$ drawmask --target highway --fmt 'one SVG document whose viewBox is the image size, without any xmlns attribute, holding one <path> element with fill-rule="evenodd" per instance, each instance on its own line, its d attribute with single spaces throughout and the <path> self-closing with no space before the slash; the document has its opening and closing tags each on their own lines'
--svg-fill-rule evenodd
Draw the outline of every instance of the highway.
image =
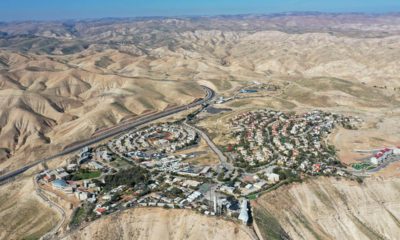
<svg viewBox="0 0 400 240">
<path fill-rule="evenodd" d="M 137 127 L 157 120 L 166 117 L 189 109 L 203 104 L 209 101 L 214 98 L 215 92 L 211 89 L 205 86 L 201 86 L 205 93 L 205 97 L 194 102 L 189 104 L 173 108 L 160 112 L 150 115 L 145 116 L 132 121 L 133 122 L 127 122 L 110 129 L 104 131 L 100 134 L 92 138 L 82 141 L 67 148 L 55 155 L 42 159 L 37 160 L 30 164 L 13 171 L 0 176 L 0 185 L 14 180 L 15 177 L 23 173 L 29 169 L 40 164 L 54 159 L 74 152 L 79 150 L 84 147 L 89 146 L 102 141 L 106 139 L 122 133 Z"/>
</svg>

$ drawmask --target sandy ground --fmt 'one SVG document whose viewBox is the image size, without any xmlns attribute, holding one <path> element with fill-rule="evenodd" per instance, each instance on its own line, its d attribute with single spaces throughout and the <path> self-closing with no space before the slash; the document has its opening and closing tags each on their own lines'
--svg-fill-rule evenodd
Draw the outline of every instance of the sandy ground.
<svg viewBox="0 0 400 240">
<path fill-rule="evenodd" d="M 396 115 L 388 115 L 377 114 L 363 118 L 365 121 L 361 128 L 357 130 L 348 130 L 341 128 L 336 131 L 330 137 L 331 144 L 334 144 L 339 151 L 338 153 L 340 160 L 346 164 L 354 163 L 364 158 L 369 158 L 372 154 L 361 154 L 354 151 L 357 150 L 367 150 L 380 149 L 386 147 L 391 147 L 400 145 L 400 130 L 398 127 L 398 121 L 400 120 L 400 116 Z"/>
<path fill-rule="evenodd" d="M 214 217 L 208 217 L 189 210 L 167 210 L 160 208 L 138 208 L 125 211 L 117 215 L 105 217 L 93 223 L 81 230 L 75 232 L 64 238 L 69 240 L 86 239 L 94 239 L 98 240 L 107 239 L 124 239 L 147 240 L 156 240 L 160 239 L 169 240 L 179 240 L 183 239 L 192 240 L 201 240 L 205 239 L 212 240 L 226 239 L 239 240 L 250 240 L 251 238 L 245 227 L 236 223 L 218 219 Z"/>
<path fill-rule="evenodd" d="M 273 31 L 235 31 L 234 26 L 242 26 L 235 22 L 231 29 L 209 30 L 170 32 L 162 32 L 154 41 L 142 41 L 140 49 L 132 43 L 130 53 L 106 46 L 92 46 L 76 54 L 54 56 L 30 53 L 21 54 L 16 50 L 1 49 L 1 60 L 6 69 L 0 73 L 0 168 L 16 167 L 39 158 L 56 153 L 70 142 L 84 138 L 101 129 L 152 110 L 161 110 L 173 104 L 184 104 L 204 95 L 198 84 L 205 84 L 225 96 L 253 81 L 266 82 L 291 82 L 280 96 L 257 97 L 235 100 L 221 106 L 237 111 L 214 116 L 199 124 L 206 128 L 217 144 L 223 145 L 228 142 L 229 128 L 224 125 L 229 117 L 241 111 L 266 107 L 281 110 L 302 112 L 316 108 L 328 111 L 344 112 L 365 117 L 367 125 L 358 131 L 339 130 L 332 140 L 339 150 L 339 155 L 343 162 L 350 163 L 359 157 L 352 152 L 356 148 L 367 148 L 398 144 L 400 134 L 398 126 L 400 93 L 394 87 L 400 87 L 398 60 L 400 48 L 399 36 L 395 33 L 388 37 L 369 37 L 355 36 L 351 26 L 350 35 L 325 33 L 292 33 Z M 38 235 L 50 229 L 57 217 L 32 196 L 33 188 L 27 179 L 13 184 L 0 187 L 1 238 L 10 239 Z M 236 238 L 234 227 L 225 232 L 220 222 L 210 222 L 214 232 L 209 233 L 205 225 L 196 225 L 196 231 L 190 232 L 192 222 L 186 223 L 182 217 L 187 217 L 195 223 L 203 223 L 186 212 L 175 215 L 164 223 L 174 222 L 172 227 L 179 229 L 181 223 L 193 239 L 200 236 L 212 239 L 217 235 Z M 110 40 L 122 41 L 132 34 L 121 35 L 126 26 L 117 24 L 99 27 L 87 26 L 89 41 L 104 38 L 103 33 L 110 31 Z M 378 212 L 368 208 L 362 209 L 380 216 L 367 215 L 379 229 L 373 230 L 389 236 L 398 232 L 390 217 L 381 206 L 377 206 Z M 337 225 L 331 222 L 321 222 L 322 227 L 335 226 L 323 232 L 343 237 L 343 229 L 356 221 L 352 220 L 338 221 Z M 306 196 L 289 202 L 288 208 L 315 207 L 318 199 Z M 389 198 L 399 190 L 388 183 L 378 182 L 372 189 L 379 194 Z M 153 214 L 140 229 L 133 227 L 132 235 L 147 238 L 155 218 Z M 374 202 L 371 198 L 339 188 L 340 184 L 334 184 L 353 205 L 363 199 Z M 89 231 L 85 236 L 130 237 L 123 231 L 117 231 L 114 236 L 111 230 L 104 233 L 100 229 L 95 231 Z M 338 212 L 346 212 L 348 203 L 341 199 L 341 194 L 332 196 L 332 203 Z M 387 177 L 397 174 L 399 165 L 395 163 L 381 172 Z M 303 191 L 313 196 L 330 190 L 318 185 L 319 189 L 309 191 L 300 187 L 296 194 Z M 316 221 L 317 217 L 296 218 L 296 214 L 280 215 L 281 208 L 275 213 L 282 218 L 305 219 Z M 147 36 L 148 26 L 142 22 L 143 26 L 133 26 L 140 32 L 137 36 Z M 98 60 L 106 56 L 111 63 L 101 67 L 95 65 Z M 390 25 L 368 26 L 364 30 L 368 32 L 369 27 L 391 31 Z M 101 225 L 104 229 L 113 230 L 125 223 L 117 219 L 120 225 Z M 172 40 L 176 41 L 177 49 L 166 47 Z M 66 160 L 56 160 L 48 165 L 54 167 Z M 158 226 L 160 234 L 168 233 L 164 226 Z M 185 238 L 185 233 L 180 232 L 170 236 Z M 356 232 L 349 230 L 351 236 L 365 236 Z M 133 225 L 142 220 L 132 216 Z M 386 232 L 385 223 L 395 230 Z M 334 205 L 338 198 L 341 202 L 341 207 Z M 7 160 L 8 152 L 15 155 Z M 341 27 L 345 24 L 329 23 Z M 388 201 L 396 207 L 398 202 Z M 323 213 L 325 208 L 316 206 Z"/>
<path fill-rule="evenodd" d="M 193 158 L 190 158 L 184 161 L 194 164 L 198 165 L 202 165 L 213 166 L 219 164 L 218 156 L 210 149 L 204 139 L 201 138 L 201 139 L 198 145 L 189 149 L 177 152 L 177 154 L 187 154 L 195 152 L 200 152 L 201 154 L 200 155 Z"/>
<path fill-rule="evenodd" d="M 356 240 L 363 239 L 397 239 L 400 234 L 400 204 L 399 197 L 400 179 L 396 178 L 389 179 L 375 178 L 365 180 L 362 184 L 344 179 L 326 178 L 321 178 L 309 180 L 303 183 L 283 187 L 264 195 L 251 204 L 259 213 L 256 217 L 260 225 L 266 226 L 263 230 L 264 236 L 272 235 L 271 231 L 285 232 L 293 239 L 352 239 Z M 264 214 L 274 217 L 267 218 Z M 280 222 L 274 225 L 274 221 Z"/>
<path fill-rule="evenodd" d="M 17 239 L 30 238 L 34 239 L 38 238 L 54 227 L 60 219 L 59 215 L 50 209 L 38 198 L 34 192 L 34 187 L 32 178 L 28 177 L 11 184 L 5 185 L 0 187 L 0 234 L 0 239 L 8 240 L 9 239 Z"/>
</svg>

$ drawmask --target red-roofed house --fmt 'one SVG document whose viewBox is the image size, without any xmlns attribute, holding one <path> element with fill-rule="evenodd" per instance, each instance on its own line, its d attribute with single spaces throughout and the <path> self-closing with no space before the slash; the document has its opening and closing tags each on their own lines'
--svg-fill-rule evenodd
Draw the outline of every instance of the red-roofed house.
<svg viewBox="0 0 400 240">
<path fill-rule="evenodd" d="M 103 207 L 101 207 L 96 209 L 95 210 L 96 214 L 101 215 L 107 211 L 107 209 Z"/>
<path fill-rule="evenodd" d="M 320 172 L 321 168 L 321 164 L 317 163 L 315 164 L 313 164 L 312 167 L 312 171 L 315 172 Z"/>
</svg>

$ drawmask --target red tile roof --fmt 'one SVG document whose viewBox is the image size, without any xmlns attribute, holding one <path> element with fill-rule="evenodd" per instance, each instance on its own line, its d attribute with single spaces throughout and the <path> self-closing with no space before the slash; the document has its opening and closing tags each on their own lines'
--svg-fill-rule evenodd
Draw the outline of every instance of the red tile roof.
<svg viewBox="0 0 400 240">
<path fill-rule="evenodd" d="M 97 208 L 96 211 L 96 212 L 101 213 L 103 213 L 107 211 L 106 208 L 102 207 L 101 208 Z"/>
</svg>

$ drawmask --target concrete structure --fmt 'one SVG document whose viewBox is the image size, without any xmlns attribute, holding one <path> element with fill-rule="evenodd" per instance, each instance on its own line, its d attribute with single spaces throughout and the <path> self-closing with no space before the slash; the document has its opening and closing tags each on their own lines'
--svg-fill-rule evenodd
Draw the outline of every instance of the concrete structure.
<svg viewBox="0 0 400 240">
<path fill-rule="evenodd" d="M 379 163 L 378 159 L 375 157 L 371 157 L 370 159 L 370 163 L 374 165 L 378 165 Z"/>
<path fill-rule="evenodd" d="M 60 179 L 57 179 L 53 181 L 52 184 L 52 185 L 54 188 L 62 190 L 68 186 L 68 185 L 64 180 Z"/>
<path fill-rule="evenodd" d="M 249 220 L 249 216 L 248 211 L 249 211 L 248 206 L 248 201 L 245 199 L 243 199 L 240 207 L 240 213 L 238 219 L 242 221 L 243 224 L 247 224 Z"/>
<path fill-rule="evenodd" d="M 266 181 L 262 180 L 253 184 L 254 186 L 255 187 L 259 189 L 261 189 L 268 183 Z M 278 176 L 278 181 L 279 179 L 279 174 Z"/>
<path fill-rule="evenodd" d="M 396 155 L 400 155 L 400 147 L 395 148 L 393 150 L 393 154 Z"/>
<path fill-rule="evenodd" d="M 279 175 L 274 173 L 267 173 L 266 175 L 268 179 L 269 182 L 275 183 L 279 181 Z"/>
</svg>

